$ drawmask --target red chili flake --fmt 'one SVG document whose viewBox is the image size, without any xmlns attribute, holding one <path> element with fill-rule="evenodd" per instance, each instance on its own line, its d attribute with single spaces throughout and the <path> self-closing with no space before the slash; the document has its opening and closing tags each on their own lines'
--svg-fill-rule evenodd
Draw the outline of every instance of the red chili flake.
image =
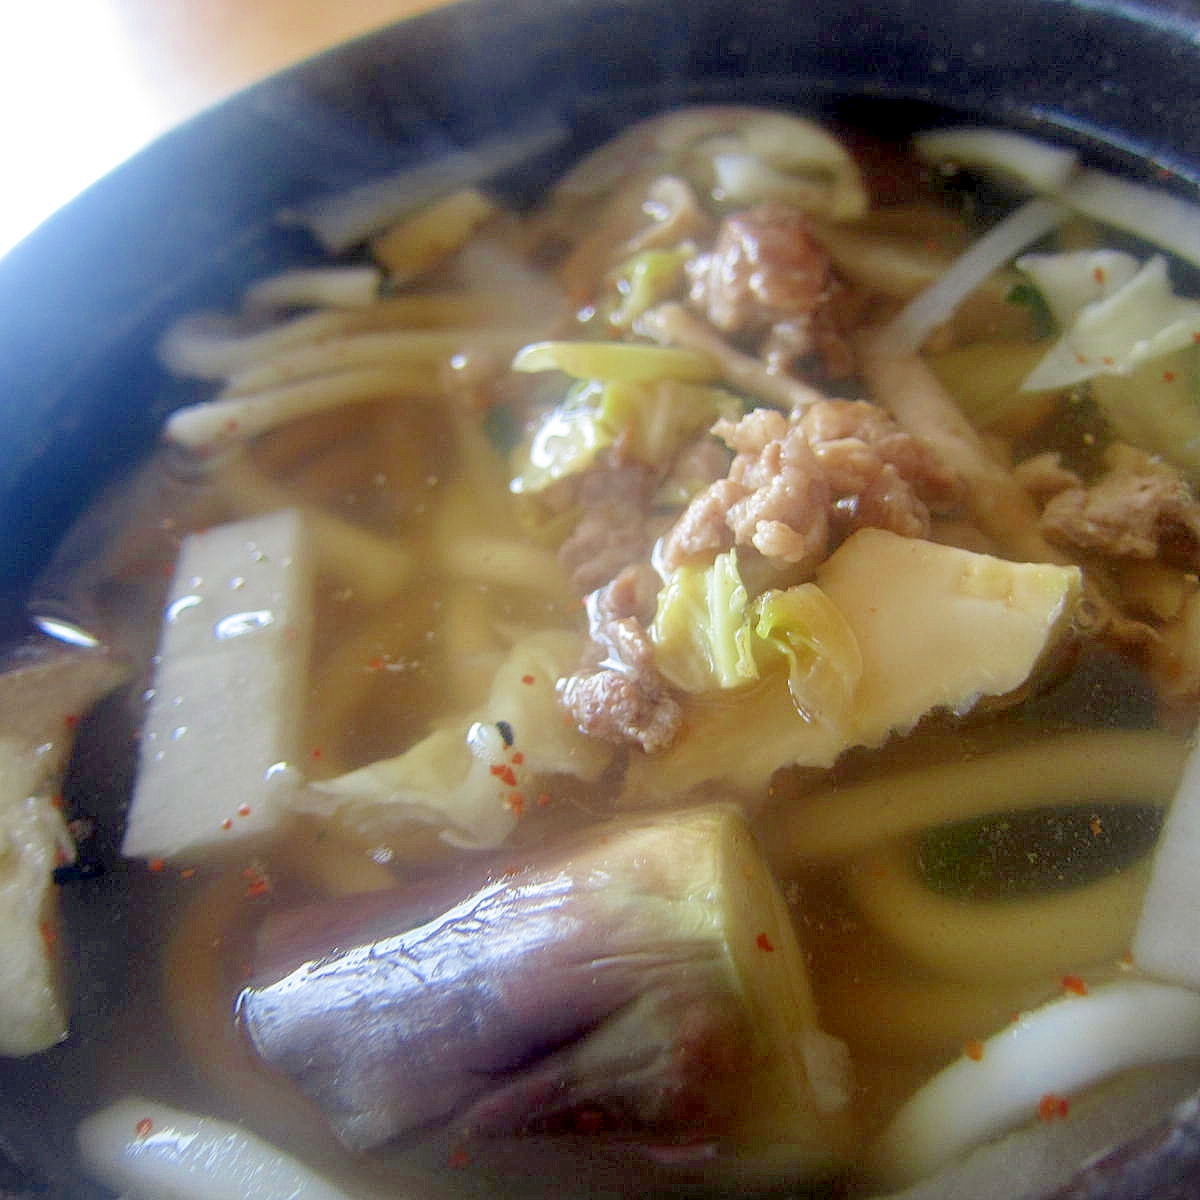
<svg viewBox="0 0 1200 1200">
<path fill-rule="evenodd" d="M 510 766 L 504 765 L 494 765 L 490 769 L 492 775 L 498 778 L 508 787 L 515 787 L 517 782 L 515 774 Z"/>
<path fill-rule="evenodd" d="M 981 1061 L 984 1055 L 984 1046 L 981 1040 L 975 1039 L 970 1039 L 964 1044 L 963 1051 L 966 1057 L 976 1062 Z"/>
<path fill-rule="evenodd" d="M 1088 360 L 1085 356 L 1080 353 L 1076 352 L 1074 356 L 1076 361 L 1080 365 L 1087 365 Z"/>
<path fill-rule="evenodd" d="M 376 656 L 367 662 L 367 669 L 373 672 L 379 672 L 385 669 L 386 663 L 385 659 L 381 656 Z"/>
<path fill-rule="evenodd" d="M 237 809 L 237 815 L 244 818 L 249 816 L 251 812 L 251 808 L 249 804 L 244 803 Z"/>
<path fill-rule="evenodd" d="M 769 938 L 765 931 L 759 933 L 756 938 L 756 944 L 759 949 L 765 952 L 773 952 L 775 948 Z"/>
<path fill-rule="evenodd" d="M 47 952 L 52 954 L 56 951 L 58 944 L 58 932 L 54 925 L 47 921 L 41 921 L 39 924 L 39 932 L 45 948 Z"/>
<path fill-rule="evenodd" d="M 316 762 L 323 758 L 323 749 L 320 747 L 313 747 L 309 752 L 309 757 Z"/>
<path fill-rule="evenodd" d="M 245 893 L 247 898 L 257 898 L 267 894 L 271 891 L 271 885 L 268 879 L 262 877 L 255 880 L 248 885 Z"/>
<path fill-rule="evenodd" d="M 64 717 L 64 724 L 68 730 L 75 730 L 78 726 L 80 722 L 80 716 L 76 714 L 70 714 Z"/>
<path fill-rule="evenodd" d="M 153 1128 L 153 1122 L 149 1117 L 145 1117 L 138 1121 L 135 1127 L 135 1134 L 140 1139 L 146 1138 L 151 1132 Z"/>
<path fill-rule="evenodd" d="M 525 804 L 524 795 L 520 792 L 513 792 L 507 798 L 506 803 L 515 816 L 520 817 L 523 813 Z"/>
<path fill-rule="evenodd" d="M 1086 983 L 1080 976 L 1073 974 L 1069 974 L 1063 976 L 1060 982 L 1062 989 L 1071 993 L 1082 996 L 1088 994 L 1088 987 Z"/>
<path fill-rule="evenodd" d="M 150 859 L 147 863 L 147 869 L 152 873 L 161 873 L 165 868 L 166 864 L 163 858 L 158 857 Z"/>
<path fill-rule="evenodd" d="M 461 1169 L 465 1167 L 469 1164 L 470 1158 L 469 1154 L 465 1146 L 459 1144 L 451 1149 L 447 1158 L 447 1163 L 448 1167 L 456 1169 Z"/>
<path fill-rule="evenodd" d="M 524 762 L 524 756 L 522 752 L 518 751 L 511 756 L 510 762 L 515 766 L 521 766 Z"/>
<path fill-rule="evenodd" d="M 529 686 L 535 684 L 535 677 L 530 674 L 524 674 L 521 679 L 522 684 Z"/>
<path fill-rule="evenodd" d="M 1103 365 L 1112 367 L 1114 365 L 1115 361 L 1111 356 L 1103 356 L 1101 360 Z"/>
<path fill-rule="evenodd" d="M 1102 286 L 1106 281 L 1106 274 L 1104 268 L 1097 266 L 1093 271 L 1093 277 L 1096 283 Z"/>
<path fill-rule="evenodd" d="M 233 823 L 232 818 L 225 818 L 221 823 L 221 828 L 227 831 L 232 829 Z"/>
<path fill-rule="evenodd" d="M 1200 344 L 1200 331 L 1195 331 L 1192 336 L 1192 339 L 1194 343 Z"/>
<path fill-rule="evenodd" d="M 195 874 L 195 868 L 191 867 L 181 869 L 180 876 L 183 879 L 191 879 Z"/>
<path fill-rule="evenodd" d="M 1177 377 L 1175 373 L 1169 370 L 1164 372 L 1162 377 L 1164 382 L 1170 384 L 1175 382 Z"/>
<path fill-rule="evenodd" d="M 1046 1122 L 1064 1118 L 1068 1115 L 1069 1107 L 1069 1100 L 1054 1093 L 1046 1093 L 1040 1098 L 1037 1113 L 1039 1120 Z"/>
<path fill-rule="evenodd" d="M 55 866 L 60 867 L 65 865 L 70 861 L 66 852 L 61 846 L 57 846 L 55 852 Z"/>
<path fill-rule="evenodd" d="M 51 807 L 59 811 L 65 810 L 65 803 L 62 794 L 55 794 L 50 801 Z"/>
<path fill-rule="evenodd" d="M 537 803 L 539 807 L 545 807 L 551 804 L 552 800 L 551 796 L 545 792 L 541 792 L 537 797 Z"/>
<path fill-rule="evenodd" d="M 224 426 L 225 431 L 231 434 L 236 433 L 239 427 L 239 423 L 235 418 L 230 418 L 225 421 Z"/>
</svg>

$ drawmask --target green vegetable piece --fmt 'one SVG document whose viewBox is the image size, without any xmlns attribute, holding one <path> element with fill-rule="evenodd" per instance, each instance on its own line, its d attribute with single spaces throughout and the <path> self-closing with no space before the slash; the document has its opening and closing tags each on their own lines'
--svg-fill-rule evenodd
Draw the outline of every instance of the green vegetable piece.
<svg viewBox="0 0 1200 1200">
<path fill-rule="evenodd" d="M 1058 332 L 1054 316 L 1046 300 L 1038 288 L 1030 283 L 1020 283 L 1013 286 L 1005 299 L 1010 303 L 1027 308 L 1030 312 L 1037 338 L 1047 338 L 1054 335 Z"/>
<path fill-rule="evenodd" d="M 612 433 L 613 440 L 620 435 L 630 455 L 650 465 L 665 468 L 684 446 L 710 427 L 721 416 L 737 419 L 742 413 L 742 406 L 736 397 L 715 389 L 667 380 L 657 383 L 613 382 L 604 386 L 598 416 L 598 421 Z"/>
<path fill-rule="evenodd" d="M 599 451 L 621 439 L 626 455 L 665 471 L 681 448 L 711 426 L 719 416 L 739 417 L 742 407 L 737 398 L 716 389 L 666 379 L 658 381 L 615 381 L 604 384 L 594 381 L 574 386 L 563 403 L 547 415 L 534 434 L 510 487 L 518 494 L 538 492 L 561 478 L 587 470 Z"/>
<path fill-rule="evenodd" d="M 979 900 L 1036 895 L 1088 885 L 1132 864 L 1154 846 L 1162 821 L 1162 810 L 1150 806 L 1094 805 L 1071 808 L 1047 808 L 950 824 L 926 832 L 921 838 L 918 862 L 926 885 L 943 894 Z"/>
<path fill-rule="evenodd" d="M 621 299 L 609 315 L 609 323 L 618 328 L 628 330 L 637 318 L 648 309 L 676 294 L 683 282 L 685 264 L 695 253 L 695 247 L 689 243 L 677 248 L 668 250 L 648 250 L 633 256 L 618 267 L 613 274 L 613 282 Z"/>
<path fill-rule="evenodd" d="M 615 440 L 615 432 L 602 426 L 598 419 L 600 385 L 590 383 L 576 385 L 568 393 L 566 398 L 542 420 L 534 433 L 527 450 L 518 454 L 517 471 L 509 486 L 512 492 L 522 494 L 541 491 L 560 479 L 587 470 L 599 452 Z"/>
<path fill-rule="evenodd" d="M 816 584 L 808 583 L 785 590 L 770 590 L 756 601 L 754 631 L 762 647 L 783 655 L 789 661 L 789 691 L 798 712 L 810 721 L 842 723 L 849 715 L 864 666 L 855 634 L 840 612 Z"/>
<path fill-rule="evenodd" d="M 669 681 L 685 691 L 694 693 L 738 687 L 759 679 L 759 670 L 753 652 L 748 595 L 739 573 L 735 550 L 717 556 L 709 568 L 685 566 L 672 571 L 659 593 L 657 612 L 648 632 L 654 644 L 656 666 Z"/>
<path fill-rule="evenodd" d="M 1128 374 L 1100 374 L 1090 380 L 1091 394 L 1118 438 L 1160 456 L 1180 469 L 1193 485 L 1200 483 L 1200 347 L 1193 344 L 1175 352 L 1146 362 Z"/>
<path fill-rule="evenodd" d="M 546 341 L 527 345 L 514 358 L 511 369 L 525 373 L 557 370 L 581 380 L 620 381 L 652 381 L 671 379 L 697 383 L 714 380 L 720 376 L 719 364 L 708 355 L 689 350 L 638 344 L 591 342 Z"/>
</svg>

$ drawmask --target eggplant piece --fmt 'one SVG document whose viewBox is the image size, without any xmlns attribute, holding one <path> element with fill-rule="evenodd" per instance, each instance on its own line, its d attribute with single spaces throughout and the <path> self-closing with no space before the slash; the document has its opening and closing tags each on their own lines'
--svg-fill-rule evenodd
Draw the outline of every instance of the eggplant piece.
<svg viewBox="0 0 1200 1200">
<path fill-rule="evenodd" d="M 268 918 L 259 933 L 255 981 L 239 997 L 239 1016 L 258 1054 L 314 1098 L 346 1145 L 365 1150 L 438 1125 L 465 1136 L 604 1132 L 652 1146 L 716 1146 L 806 1173 L 827 1170 L 840 1158 L 847 1141 L 842 1045 L 820 1032 L 802 954 L 785 904 L 738 809 L 717 805 L 649 819 L 601 824 L 519 868 L 314 906 Z"/>
</svg>

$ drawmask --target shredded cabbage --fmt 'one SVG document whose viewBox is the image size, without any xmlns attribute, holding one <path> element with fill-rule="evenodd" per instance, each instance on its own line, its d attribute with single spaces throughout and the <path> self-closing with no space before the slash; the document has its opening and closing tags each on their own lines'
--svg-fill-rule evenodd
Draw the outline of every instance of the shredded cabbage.
<svg viewBox="0 0 1200 1200">
<path fill-rule="evenodd" d="M 1120 251 L 1101 249 L 1070 251 L 1052 254 L 1029 254 L 1016 260 L 1015 266 L 1031 279 L 1046 302 L 1059 328 L 1069 328 L 1083 308 L 1094 302 L 1109 297 L 1126 284 L 1137 274 L 1140 264 L 1134 256 Z"/>
<path fill-rule="evenodd" d="M 1185 299 L 1172 293 L 1165 257 L 1156 254 L 1120 287 L 1080 308 L 1067 331 L 1025 381 L 1022 389 L 1031 391 L 1067 387 L 1102 374 L 1127 374 L 1142 364 L 1194 344 L 1200 336 L 1200 301 Z"/>
<path fill-rule="evenodd" d="M 651 249 L 640 252 L 619 265 L 611 276 L 621 299 L 609 314 L 608 321 L 615 327 L 629 331 L 637 319 L 650 308 L 668 299 L 677 292 L 683 282 L 685 263 L 697 253 L 694 244 L 687 243 L 672 249 Z"/>
<path fill-rule="evenodd" d="M 374 763 L 329 781 L 310 783 L 298 802 L 310 811 L 333 816 L 360 835 L 386 838 L 414 822 L 441 827 L 443 840 L 455 845 L 482 849 L 500 844 L 515 827 L 526 798 L 525 792 L 549 774 L 562 773 L 593 782 L 605 768 L 612 749 L 583 735 L 563 719 L 554 690 L 558 679 L 575 668 L 583 645 L 578 634 L 548 629 L 518 641 L 495 676 L 488 702 L 479 710 L 433 732 L 399 756 Z M 519 751 L 521 758 L 514 764 L 512 752 Z"/>
<path fill-rule="evenodd" d="M 659 593 L 656 615 L 648 631 L 655 648 L 655 663 L 661 673 L 680 689 L 693 693 L 738 687 L 758 679 L 759 672 L 753 651 L 749 598 L 739 572 L 735 549 L 718 556 L 709 567 L 683 566 L 669 572 Z"/>
<path fill-rule="evenodd" d="M 668 380 L 653 382 L 588 382 L 572 388 L 563 403 L 549 413 L 536 430 L 509 489 L 518 494 L 538 492 L 561 478 L 588 469 L 599 451 L 621 440 L 626 455 L 664 470 L 683 447 L 723 416 L 735 419 L 743 412 L 739 399 L 721 390 Z"/>
<path fill-rule="evenodd" d="M 519 351 L 512 362 L 512 370 L 524 373 L 558 370 L 577 379 L 609 381 L 656 381 L 668 379 L 697 383 L 715 380 L 720 374 L 719 364 L 710 356 L 693 350 L 640 344 L 578 341 L 547 341 L 528 344 Z"/>
<path fill-rule="evenodd" d="M 855 634 L 842 614 L 817 584 L 807 583 L 784 590 L 772 590 L 759 597 L 754 606 L 756 644 L 786 657 L 789 665 L 789 691 L 797 711 L 809 721 L 844 724 L 850 716 L 863 668 L 862 656 Z"/>
<path fill-rule="evenodd" d="M 1159 456 L 1178 467 L 1193 484 L 1200 483 L 1200 346 L 1191 346 L 1145 363 L 1127 374 L 1100 374 L 1090 381 L 1091 394 L 1119 439 Z"/>
</svg>

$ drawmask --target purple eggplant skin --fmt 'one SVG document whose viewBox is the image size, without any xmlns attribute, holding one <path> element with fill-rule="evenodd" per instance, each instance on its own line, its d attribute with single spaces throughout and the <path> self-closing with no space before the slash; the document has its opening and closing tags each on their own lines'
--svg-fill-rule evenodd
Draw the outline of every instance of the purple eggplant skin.
<svg viewBox="0 0 1200 1200">
<path fill-rule="evenodd" d="M 729 874 L 720 851 L 707 845 L 744 828 L 734 810 L 715 807 L 650 821 L 605 824 L 522 867 L 465 887 L 453 902 L 437 909 L 437 885 L 411 893 L 404 888 L 278 915 L 265 923 L 258 940 L 256 980 L 239 998 L 239 1017 L 260 1058 L 292 1079 L 318 1103 L 345 1145 L 363 1151 L 434 1126 L 448 1125 L 467 1135 L 603 1131 L 659 1144 L 702 1143 L 724 1135 L 738 1118 L 757 1035 L 729 942 L 731 922 L 718 872 Z"/>
</svg>

